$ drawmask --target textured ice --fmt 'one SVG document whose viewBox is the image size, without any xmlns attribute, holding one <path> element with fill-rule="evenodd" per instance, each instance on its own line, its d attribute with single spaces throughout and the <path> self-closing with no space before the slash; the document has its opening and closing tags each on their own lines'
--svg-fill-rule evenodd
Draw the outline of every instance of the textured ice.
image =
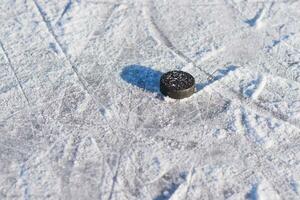
<svg viewBox="0 0 300 200">
<path fill-rule="evenodd" d="M 227 199 L 299 199 L 300 167 L 300 1 L 294 0 L 263 1 L 221 0 L 98 0 L 1 0 L 0 6 L 0 199 L 107 199 L 111 200 L 134 199 L 164 200 Z M 195 78 L 198 90 L 192 97 L 182 100 L 175 100 L 164 97 L 159 93 L 159 81 L 161 74 L 171 70 L 181 70 L 191 73 Z"/>
</svg>

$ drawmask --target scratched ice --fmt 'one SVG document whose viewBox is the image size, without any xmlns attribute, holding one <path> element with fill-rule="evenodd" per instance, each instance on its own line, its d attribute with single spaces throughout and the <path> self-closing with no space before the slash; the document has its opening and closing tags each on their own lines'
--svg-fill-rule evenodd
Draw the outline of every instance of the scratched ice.
<svg viewBox="0 0 300 200">
<path fill-rule="evenodd" d="M 151 200 L 180 199 L 184 200 L 205 199 L 299 199 L 300 169 L 300 134 L 300 36 L 300 1 L 289 0 L 283 1 L 197 0 L 145 0 L 107 0 L 103 1 L 65 0 L 30 0 L 24 1 L 4 0 L 0 5 L 0 199 L 134 199 Z M 159 93 L 159 82 L 161 74 L 173 70 L 184 70 L 195 77 L 198 92 L 189 98 L 181 100 L 168 99 Z"/>
</svg>

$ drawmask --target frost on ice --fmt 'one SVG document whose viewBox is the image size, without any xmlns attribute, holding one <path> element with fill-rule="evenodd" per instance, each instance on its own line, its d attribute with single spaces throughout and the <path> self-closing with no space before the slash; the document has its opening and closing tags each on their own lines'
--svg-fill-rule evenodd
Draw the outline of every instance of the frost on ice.
<svg viewBox="0 0 300 200">
<path fill-rule="evenodd" d="M 102 1 L 66 0 L 56 1 L 29 0 L 25 1 L 4 0 L 0 5 L 0 199 L 149 199 L 153 200 L 200 199 L 299 199 L 300 169 L 299 133 L 300 129 L 300 36 L 300 2 L 291 0 L 281 1 L 247 1 L 229 0 L 197 1 L 193 0 L 165 1 L 112 0 Z M 189 98 L 178 101 L 164 97 L 159 92 L 159 79 L 161 74 L 173 70 L 184 70 L 196 78 L 197 92 Z"/>
</svg>

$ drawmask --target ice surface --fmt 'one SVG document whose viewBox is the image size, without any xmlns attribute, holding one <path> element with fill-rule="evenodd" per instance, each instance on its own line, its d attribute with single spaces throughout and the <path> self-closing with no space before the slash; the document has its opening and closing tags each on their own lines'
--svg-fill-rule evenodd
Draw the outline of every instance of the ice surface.
<svg viewBox="0 0 300 200">
<path fill-rule="evenodd" d="M 36 0 L 2 0 L 0 6 L 0 199 L 134 199 L 169 200 L 188 199 L 299 199 L 300 167 L 300 1 L 290 0 L 271 1 L 215 0 L 119 0 L 54 0 L 50 1 Z M 188 99 L 175 100 L 164 97 L 159 93 L 159 79 L 161 74 L 171 70 L 185 70 L 195 77 L 198 91 Z"/>
</svg>

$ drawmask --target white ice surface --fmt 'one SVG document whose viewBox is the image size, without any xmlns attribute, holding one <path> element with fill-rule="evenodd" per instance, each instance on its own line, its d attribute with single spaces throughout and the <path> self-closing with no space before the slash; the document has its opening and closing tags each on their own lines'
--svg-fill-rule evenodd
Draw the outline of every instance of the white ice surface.
<svg viewBox="0 0 300 200">
<path fill-rule="evenodd" d="M 300 1 L 292 0 L 150 0 L 0 0 L 0 199 L 103 199 L 112 200 L 135 199 L 148 200 L 243 199 L 300 199 L 300 11 Z M 162 97 L 159 91 L 158 81 L 160 74 L 174 69 L 187 71 L 195 76 L 198 90 L 192 97 L 180 101 Z"/>
</svg>

